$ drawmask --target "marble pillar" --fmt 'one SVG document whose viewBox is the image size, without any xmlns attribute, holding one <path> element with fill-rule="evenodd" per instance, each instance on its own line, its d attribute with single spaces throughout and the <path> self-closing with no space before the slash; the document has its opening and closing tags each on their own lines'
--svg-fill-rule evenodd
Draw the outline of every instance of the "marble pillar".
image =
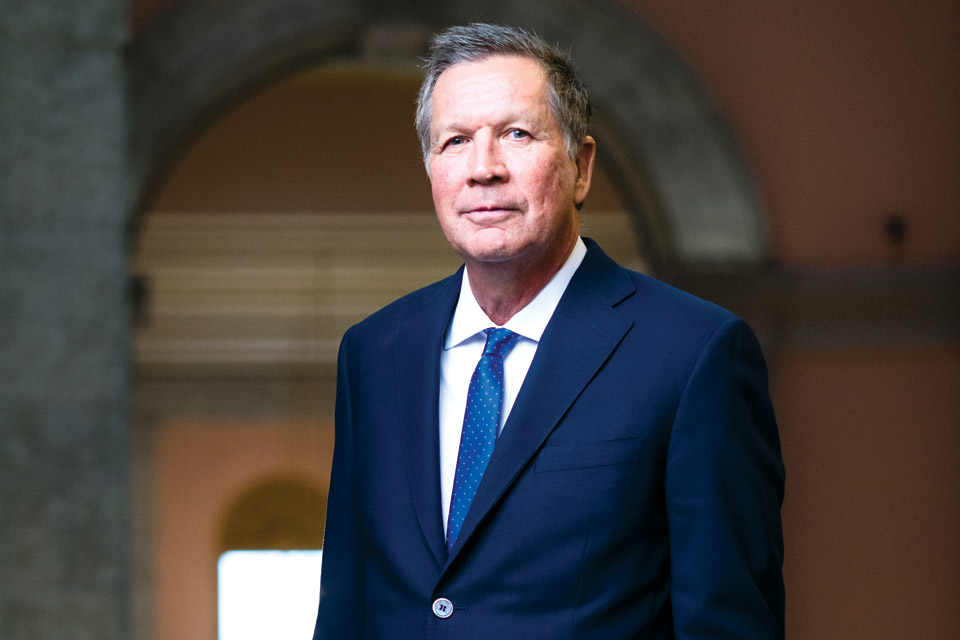
<svg viewBox="0 0 960 640">
<path fill-rule="evenodd" d="M 0 638 L 7 640 L 128 640 L 130 636 L 130 559 L 129 452 L 126 409 L 129 383 L 126 229 L 129 210 L 127 143 L 128 122 L 123 51 L 127 35 L 127 3 L 114 0 L 14 0 L 0 4 Z"/>
</svg>

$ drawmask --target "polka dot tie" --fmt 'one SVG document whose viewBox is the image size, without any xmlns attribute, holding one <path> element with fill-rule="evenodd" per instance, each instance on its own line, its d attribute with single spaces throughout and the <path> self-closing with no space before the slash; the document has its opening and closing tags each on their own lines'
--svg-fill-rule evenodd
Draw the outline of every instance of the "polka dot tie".
<svg viewBox="0 0 960 640">
<path fill-rule="evenodd" d="M 484 350 L 470 381 L 452 494 L 447 530 L 447 553 L 452 550 L 494 448 L 499 425 L 502 400 L 503 378 L 503 359 L 521 336 L 503 328 L 488 328 L 483 331 L 487 336 Z"/>
</svg>

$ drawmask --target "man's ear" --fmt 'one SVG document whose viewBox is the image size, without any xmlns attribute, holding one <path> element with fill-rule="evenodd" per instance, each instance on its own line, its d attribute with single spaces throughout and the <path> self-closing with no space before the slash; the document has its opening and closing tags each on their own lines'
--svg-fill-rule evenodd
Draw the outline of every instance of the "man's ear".
<svg viewBox="0 0 960 640">
<path fill-rule="evenodd" d="M 591 136 L 586 136 L 583 141 L 579 149 L 575 158 L 575 162 L 577 169 L 574 197 L 574 203 L 579 206 L 585 200 L 590 188 L 596 152 L 596 144 L 594 140 Z"/>
</svg>

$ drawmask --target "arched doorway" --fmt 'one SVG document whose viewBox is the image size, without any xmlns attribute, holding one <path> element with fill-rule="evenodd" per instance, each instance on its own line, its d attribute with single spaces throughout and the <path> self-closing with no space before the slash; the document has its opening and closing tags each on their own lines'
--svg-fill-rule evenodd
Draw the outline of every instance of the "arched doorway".
<svg viewBox="0 0 960 640">
<path fill-rule="evenodd" d="M 749 178 L 728 128 L 693 74 L 678 57 L 640 18 L 614 2 L 581 3 L 563 0 L 542 4 L 487 2 L 352 3 L 345 0 L 260 2 L 248 0 L 226 3 L 204 0 L 176 5 L 138 35 L 131 48 L 130 63 L 133 118 L 134 187 L 141 203 L 148 202 L 167 167 L 221 107 L 292 70 L 324 61 L 350 60 L 390 66 L 414 67 L 431 33 L 446 24 L 481 20 L 526 26 L 570 49 L 594 97 L 600 156 L 633 220 L 653 268 L 718 264 L 755 265 L 763 262 L 768 253 L 765 223 Z"/>
</svg>

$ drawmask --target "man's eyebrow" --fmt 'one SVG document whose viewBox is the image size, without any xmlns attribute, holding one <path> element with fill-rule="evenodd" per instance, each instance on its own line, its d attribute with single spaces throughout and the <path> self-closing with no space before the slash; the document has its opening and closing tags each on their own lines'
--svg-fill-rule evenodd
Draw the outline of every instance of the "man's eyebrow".
<svg viewBox="0 0 960 640">
<path fill-rule="evenodd" d="M 525 129 L 543 129 L 543 119 L 537 116 L 529 114 L 517 114 L 502 118 L 491 126 L 497 130 L 504 130 L 518 126 Z M 472 128 L 467 126 L 456 120 L 453 120 L 440 126 L 435 129 L 435 135 L 454 132 L 465 133 L 472 131 Z"/>
<path fill-rule="evenodd" d="M 467 128 L 456 121 L 451 121 L 435 129 L 438 133 L 452 131 L 463 131 Z"/>
</svg>

